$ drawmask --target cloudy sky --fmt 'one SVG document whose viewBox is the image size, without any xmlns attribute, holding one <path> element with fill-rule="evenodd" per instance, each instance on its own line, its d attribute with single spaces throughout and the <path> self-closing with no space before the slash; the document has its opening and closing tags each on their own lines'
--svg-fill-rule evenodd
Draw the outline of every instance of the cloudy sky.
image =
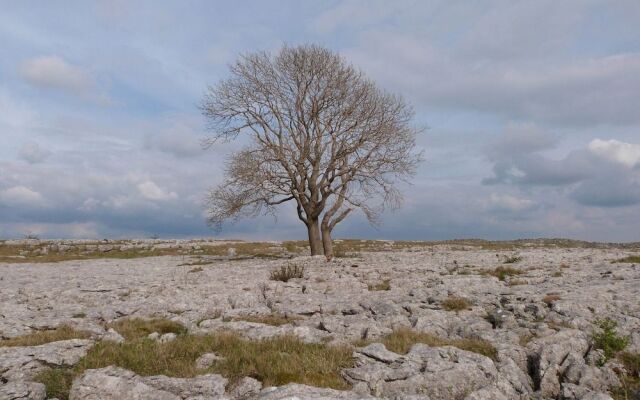
<svg viewBox="0 0 640 400">
<path fill-rule="evenodd" d="M 160 1 L 66 1 L 57 2 L 3 1 L 0 22 L 0 239 L 35 234 L 45 237 L 179 237 L 216 235 L 249 239 L 304 238 L 305 229 L 296 219 L 293 205 L 283 206 L 277 220 L 267 217 L 226 226 L 219 235 L 206 228 L 201 205 L 207 189 L 220 181 L 225 156 L 239 145 L 230 144 L 203 151 L 199 140 L 208 134 L 197 106 L 208 86 L 227 76 L 227 66 L 240 53 L 263 49 L 275 51 L 284 44 L 317 43 L 338 51 L 386 89 L 403 95 L 416 107 L 416 123 L 429 128 L 418 140 L 427 157 L 412 185 L 403 187 L 406 199 L 402 209 L 385 215 L 380 226 L 371 228 L 359 215 L 337 227 L 336 236 L 408 239 L 559 237 L 604 241 L 640 241 L 640 1 L 563 0 L 450 2 L 446 1 Z"/>
</svg>

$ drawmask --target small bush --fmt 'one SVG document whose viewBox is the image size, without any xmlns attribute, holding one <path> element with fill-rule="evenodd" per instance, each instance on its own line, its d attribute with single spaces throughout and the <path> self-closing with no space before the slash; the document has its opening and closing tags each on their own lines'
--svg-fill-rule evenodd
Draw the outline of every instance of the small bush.
<svg viewBox="0 0 640 400">
<path fill-rule="evenodd" d="M 520 256 L 510 256 L 512 257 L 507 257 L 504 262 L 506 264 L 517 263 L 523 260 L 524 259 Z"/>
<path fill-rule="evenodd" d="M 470 309 L 472 305 L 467 299 L 461 297 L 453 296 L 449 296 L 448 298 L 442 301 L 441 305 L 444 310 L 449 311 L 460 311 Z"/>
<path fill-rule="evenodd" d="M 185 334 L 187 330 L 183 325 L 177 322 L 165 319 L 153 319 L 131 318 L 125 318 L 109 324 L 108 323 L 107 328 L 113 328 L 127 340 L 134 340 L 140 338 L 144 338 L 154 332 L 158 332 L 159 334 L 172 333 L 179 335 Z"/>
<path fill-rule="evenodd" d="M 377 283 L 372 284 L 368 284 L 368 290 L 371 291 L 387 291 L 391 289 L 390 280 L 391 279 L 386 279 L 382 281 Z"/>
<path fill-rule="evenodd" d="M 608 319 L 596 320 L 595 325 L 599 328 L 600 332 L 595 333 L 593 336 L 593 343 L 595 348 L 602 349 L 604 353 L 605 361 L 614 357 L 619 352 L 625 349 L 629 342 L 629 338 L 620 336 L 617 333 L 617 322 L 607 318 Z"/>
<path fill-rule="evenodd" d="M 402 328 L 396 330 L 384 338 L 382 342 L 388 350 L 401 354 L 406 354 L 415 343 L 422 343 L 434 347 L 453 346 L 463 350 L 481 354 L 495 360 L 497 356 L 497 351 L 491 343 L 485 340 L 479 339 L 443 339 L 427 333 L 419 332 L 406 328 Z"/>
<path fill-rule="evenodd" d="M 304 267 L 299 266 L 295 264 L 287 264 L 289 265 L 284 265 L 279 268 L 272 271 L 270 275 L 270 280 L 278 281 L 287 282 L 291 279 L 304 277 Z"/>
<path fill-rule="evenodd" d="M 21 336 L 8 339 L 0 340 L 0 347 L 29 346 L 36 346 L 52 342 L 73 339 L 85 339 L 90 337 L 90 333 L 83 331 L 78 331 L 67 325 L 62 325 L 52 330 L 38 331 Z"/>
<path fill-rule="evenodd" d="M 560 271 L 555 271 L 551 276 L 555 278 L 560 277 L 562 277 L 562 272 Z"/>
</svg>

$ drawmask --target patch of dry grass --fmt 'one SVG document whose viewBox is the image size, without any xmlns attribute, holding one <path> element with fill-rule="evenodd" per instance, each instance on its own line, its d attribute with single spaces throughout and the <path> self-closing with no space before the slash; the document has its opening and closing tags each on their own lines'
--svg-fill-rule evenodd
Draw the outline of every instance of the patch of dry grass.
<svg viewBox="0 0 640 400">
<path fill-rule="evenodd" d="M 542 300 L 543 302 L 549 306 L 555 302 L 561 299 L 561 296 L 560 296 L 556 294 L 547 294 Z"/>
<path fill-rule="evenodd" d="M 385 280 L 375 283 L 371 283 L 367 285 L 369 291 L 387 291 L 391 289 L 390 280 L 391 279 L 383 279 Z"/>
<path fill-rule="evenodd" d="M 71 369 L 56 369 L 48 370 L 39 375 L 37 380 L 47 385 L 48 396 L 55 396 L 62 400 L 67 399 L 70 385 L 73 378 L 88 369 L 102 368 L 111 365 L 122 367 L 143 376 L 160 375 L 175 377 L 193 377 L 205 372 L 218 373 L 229 379 L 231 385 L 243 377 L 250 376 L 262 381 L 265 386 L 275 386 L 295 382 L 320 387 L 329 387 L 337 389 L 346 389 L 350 386 L 340 375 L 341 369 L 353 367 L 352 350 L 347 346 L 338 347 L 321 344 L 308 344 L 293 336 L 285 336 L 259 341 L 252 341 L 242 338 L 236 334 L 227 332 L 206 336 L 182 335 L 172 342 L 162 343 L 146 339 L 138 339 L 119 344 L 111 342 L 101 342 L 95 345 L 80 362 Z M 225 358 L 204 371 L 196 369 L 195 360 L 203 354 L 213 352 Z"/>
<path fill-rule="evenodd" d="M 271 314 L 267 315 L 246 315 L 233 317 L 229 320 L 234 321 L 243 321 L 259 323 L 265 324 L 273 326 L 279 326 L 289 324 L 302 319 L 301 317 L 296 316 L 292 316 L 281 314 Z"/>
<path fill-rule="evenodd" d="M 612 261 L 612 263 L 640 263 L 640 255 L 632 255 L 634 256 L 629 256 Z"/>
<path fill-rule="evenodd" d="M 453 296 L 449 296 L 449 297 L 442 301 L 441 305 L 444 310 L 449 311 L 459 311 L 471 309 L 472 305 L 470 301 L 462 297 Z"/>
<path fill-rule="evenodd" d="M 415 343 L 422 343 L 434 347 L 453 346 L 463 350 L 481 354 L 495 360 L 497 356 L 497 351 L 491 343 L 485 340 L 477 339 L 444 339 L 427 333 L 419 332 L 406 328 L 402 328 L 396 330 L 384 338 L 382 342 L 388 350 L 401 354 L 406 354 Z"/>
<path fill-rule="evenodd" d="M 48 330 L 38 331 L 14 338 L 0 340 L 0 347 L 29 346 L 36 346 L 52 342 L 73 339 L 85 339 L 90 337 L 90 333 L 76 330 L 70 326 L 66 325 L 62 325 L 52 330 Z"/>
<path fill-rule="evenodd" d="M 107 324 L 107 328 L 112 328 L 115 330 L 127 340 L 133 340 L 145 337 L 154 332 L 158 332 L 159 334 L 172 333 L 179 335 L 186 334 L 187 330 L 183 325 L 177 322 L 165 319 L 153 319 L 131 318 L 124 318 L 111 323 Z"/>
</svg>

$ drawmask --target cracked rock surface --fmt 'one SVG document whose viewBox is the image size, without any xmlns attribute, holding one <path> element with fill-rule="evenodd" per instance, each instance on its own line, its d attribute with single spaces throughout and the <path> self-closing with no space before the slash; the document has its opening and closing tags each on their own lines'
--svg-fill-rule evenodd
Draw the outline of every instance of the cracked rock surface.
<svg viewBox="0 0 640 400">
<path fill-rule="evenodd" d="M 163 377 L 142 377 L 114 367 L 88 371 L 74 382 L 72 393 L 75 399 L 111 398 L 204 399 L 229 398 L 284 399 L 382 398 L 387 399 L 591 399 L 608 398 L 608 390 L 620 384 L 613 363 L 603 363 L 591 340 L 597 319 L 609 318 L 617 322 L 618 334 L 629 337 L 628 352 L 640 352 L 640 264 L 610 262 L 633 253 L 622 248 L 523 248 L 513 251 L 441 245 L 396 251 L 366 252 L 328 262 L 319 257 L 297 257 L 291 260 L 213 259 L 194 270 L 190 256 L 170 256 L 129 259 L 99 259 L 43 264 L 0 264 L 0 337 L 8 338 L 65 324 L 93 333 L 93 340 L 70 340 L 29 347 L 0 347 L 0 399 L 45 399 L 42 386 L 30 381 L 43 367 L 75 364 L 99 338 L 120 342 L 119 334 L 104 329 L 104 324 L 124 317 L 163 317 L 183 323 L 191 333 L 204 334 L 228 328 L 254 340 L 292 333 L 306 342 L 344 344 L 364 339 L 373 344 L 353 350 L 357 365 L 342 372 L 354 390 L 343 392 L 292 384 L 276 388 L 261 388 L 249 380 L 243 388 L 226 388 L 226 379 L 212 375 L 185 380 Z M 498 350 L 495 360 L 450 346 L 432 347 L 418 343 L 406 354 L 396 354 L 377 342 L 398 328 L 408 328 L 449 340 L 480 339 L 488 341 Z M 272 270 L 291 262 L 305 267 L 304 277 L 282 282 L 268 279 Z M 277 327 L 242 319 L 276 314 L 290 317 L 290 322 Z M 470 306 L 458 311 L 448 311 L 443 302 L 453 297 L 466 299 Z M 488 273 L 501 266 L 517 271 L 506 276 Z M 390 290 L 374 290 L 377 284 L 387 281 Z M 516 254 L 521 260 L 504 264 Z"/>
</svg>

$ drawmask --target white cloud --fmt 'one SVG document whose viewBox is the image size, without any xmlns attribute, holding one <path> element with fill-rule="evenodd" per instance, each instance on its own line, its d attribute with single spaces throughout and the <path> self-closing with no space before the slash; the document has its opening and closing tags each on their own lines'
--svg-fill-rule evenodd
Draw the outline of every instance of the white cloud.
<svg viewBox="0 0 640 400">
<path fill-rule="evenodd" d="M 10 206 L 22 206 L 33 207 L 42 206 L 44 203 L 44 198 L 40 193 L 24 186 L 16 186 L 0 191 L 0 203 Z"/>
<path fill-rule="evenodd" d="M 507 194 L 502 195 L 500 194 L 492 193 L 488 201 L 489 209 L 494 210 L 501 211 L 520 212 L 532 209 L 536 207 L 536 203 L 530 200 L 514 196 Z"/>
<path fill-rule="evenodd" d="M 43 56 L 28 60 L 23 63 L 20 71 L 23 77 L 31 84 L 37 86 L 56 88 L 76 92 L 82 92 L 88 89 L 92 86 L 92 80 L 86 71 L 81 68 L 71 65 L 59 56 Z"/>
<path fill-rule="evenodd" d="M 50 151 L 41 147 L 36 143 L 30 142 L 32 143 L 27 143 L 22 146 L 19 152 L 19 156 L 26 161 L 32 164 L 35 164 L 44 161 L 51 153 Z"/>
<path fill-rule="evenodd" d="M 172 200 L 178 198 L 178 195 L 174 192 L 169 192 L 161 188 L 155 183 L 152 181 L 148 180 L 137 185 L 138 190 L 141 195 L 145 198 L 149 200 L 156 201 L 163 201 Z"/>
<path fill-rule="evenodd" d="M 588 148 L 591 152 L 608 160 L 619 163 L 631 168 L 640 162 L 640 145 L 622 142 L 614 139 L 608 140 L 595 139 L 589 143 Z"/>
<path fill-rule="evenodd" d="M 177 157 L 188 157 L 200 155 L 204 153 L 201 141 L 194 133 L 198 128 L 195 123 L 189 120 L 184 120 L 174 119 L 167 128 L 161 130 L 145 136 L 144 144 L 146 148 L 155 149 L 165 153 L 172 154 Z"/>
</svg>

